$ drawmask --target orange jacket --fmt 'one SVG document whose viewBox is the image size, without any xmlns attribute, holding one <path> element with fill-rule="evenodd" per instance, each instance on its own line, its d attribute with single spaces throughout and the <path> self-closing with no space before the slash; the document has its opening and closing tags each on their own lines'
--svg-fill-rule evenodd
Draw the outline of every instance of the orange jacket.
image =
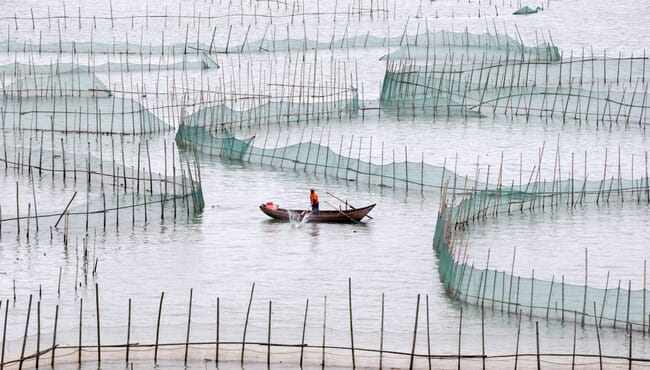
<svg viewBox="0 0 650 370">
<path fill-rule="evenodd" d="M 310 193 L 310 201 L 312 205 L 318 203 L 319 201 L 317 193 L 315 191 Z"/>
</svg>

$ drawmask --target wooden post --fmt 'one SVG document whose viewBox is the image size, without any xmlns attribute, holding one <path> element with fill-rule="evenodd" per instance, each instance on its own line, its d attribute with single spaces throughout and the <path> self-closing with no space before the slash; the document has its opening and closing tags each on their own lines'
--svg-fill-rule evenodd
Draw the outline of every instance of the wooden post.
<svg viewBox="0 0 650 370">
<path fill-rule="evenodd" d="M 574 325 L 573 341 L 572 360 L 572 369 L 575 369 L 575 355 L 576 349 L 577 329 L 577 311 L 574 311 Z"/>
<path fill-rule="evenodd" d="M 628 369 L 631 370 L 632 368 L 632 358 L 633 338 L 632 327 L 632 323 L 630 323 L 628 324 L 629 338 L 629 348 L 628 365 Z"/>
<path fill-rule="evenodd" d="M 19 369 L 22 369 L 24 358 L 26 346 L 30 317 L 32 300 L 32 295 L 30 294 L 29 298 L 27 314 L 25 328 L 22 346 L 19 365 Z"/>
<path fill-rule="evenodd" d="M 461 368 L 461 343 L 462 323 L 463 309 L 464 308 L 460 307 L 459 327 L 458 338 L 458 358 L 457 369 L 460 370 Z"/>
<path fill-rule="evenodd" d="M 79 320 L 79 324 L 78 345 L 78 364 L 81 364 L 82 348 L 82 327 L 83 307 L 83 298 L 80 298 Z"/>
<path fill-rule="evenodd" d="M 643 332 L 643 336 L 645 336 L 645 304 L 646 292 L 646 288 L 647 268 L 646 270 L 648 260 L 643 260 L 643 327 L 642 325 L 641 329 Z"/>
<path fill-rule="evenodd" d="M 583 309 L 581 321 L 581 326 L 585 326 L 584 325 L 586 310 L 587 288 L 588 278 L 588 250 L 589 249 L 585 248 L 585 285 L 584 290 L 583 305 Z"/>
<path fill-rule="evenodd" d="M 380 335 L 380 350 L 379 365 L 379 369 L 382 370 L 383 368 L 383 350 L 384 336 L 383 338 L 384 330 L 384 293 L 382 293 L 381 306 L 381 314 Z"/>
<path fill-rule="evenodd" d="M 97 339 L 98 363 L 100 366 L 101 362 L 101 349 L 100 328 L 100 319 L 99 298 L 98 287 L 98 283 L 95 284 L 96 302 L 96 311 L 97 333 Z"/>
<path fill-rule="evenodd" d="M 215 361 L 215 366 L 217 366 L 218 368 L 219 358 L 219 352 L 220 330 L 220 299 L 221 298 L 217 297 L 217 313 L 216 326 L 216 330 Z"/>
<path fill-rule="evenodd" d="M 9 301 L 7 298 L 5 306 L 5 311 L 3 329 L 3 335 L 1 352 L 0 359 L 0 369 L 4 369 L 5 348 L 6 340 L 7 323 L 8 315 L 8 311 Z M 58 304 L 57 306 L 57 313 L 58 311 Z"/>
<path fill-rule="evenodd" d="M 130 341 L 131 327 L 131 298 L 129 298 L 128 303 L 128 316 L 127 333 L 126 348 L 126 352 L 125 361 L 128 366 L 129 360 Z"/>
<path fill-rule="evenodd" d="M 519 349 L 519 345 L 521 329 L 521 311 L 519 311 L 518 325 L 517 328 L 516 346 L 515 353 L 515 359 L 514 370 L 517 370 L 518 361 Z"/>
<path fill-rule="evenodd" d="M 482 369 L 485 370 L 486 368 L 486 364 L 485 343 L 485 335 L 484 314 L 484 307 L 482 306 L 480 307 L 481 313 L 481 333 L 482 353 Z"/>
<path fill-rule="evenodd" d="M 20 222 L 19 197 L 19 184 L 20 183 L 16 182 L 16 216 L 17 230 L 17 234 L 20 235 Z"/>
<path fill-rule="evenodd" d="M 351 287 L 351 278 L 348 279 L 349 284 L 348 285 L 349 290 L 348 288 L 349 313 L 350 335 L 351 345 L 352 367 L 356 368 L 355 356 L 354 345 L 353 319 L 352 312 L 352 308 Z"/>
<path fill-rule="evenodd" d="M 157 319 L 156 334 L 154 350 L 154 364 L 158 363 L 157 362 L 158 345 L 159 341 L 159 336 L 160 326 L 162 307 L 164 296 L 164 290 L 161 294 L 158 313 Z"/>
<path fill-rule="evenodd" d="M 37 302 L 37 332 L 36 357 L 35 366 L 38 370 L 39 366 L 40 358 L 40 351 L 41 331 L 41 308 L 40 310 L 41 305 L 41 301 L 40 300 L 41 296 L 40 291 L 40 286 L 39 289 L 39 299 Z"/>
<path fill-rule="evenodd" d="M 321 366 L 324 367 L 325 365 L 325 353 L 326 333 L 326 322 L 327 302 L 327 296 L 324 296 L 323 317 L 322 348 L 322 357 Z"/>
<path fill-rule="evenodd" d="M 413 369 L 414 361 L 415 350 L 416 344 L 417 332 L 419 313 L 420 299 L 420 295 L 419 293 L 417 297 L 416 310 L 415 321 L 413 335 L 413 339 L 411 352 L 409 369 Z"/>
<path fill-rule="evenodd" d="M 269 301 L 268 316 L 267 347 L 267 367 L 270 367 L 270 363 L 271 345 L 271 329 L 272 309 L 272 301 Z"/>
<path fill-rule="evenodd" d="M 426 297 L 426 312 L 427 332 L 427 343 L 428 369 L 430 370 L 432 369 L 431 358 L 431 353 L 430 334 L 430 330 L 429 309 L 429 305 L 428 294 L 424 297 Z"/>
<path fill-rule="evenodd" d="M 57 303 L 55 310 L 55 316 L 53 334 L 52 348 L 51 363 L 51 367 L 54 368 L 55 362 L 56 338 L 58 322 L 58 318 L 59 306 Z M 4 356 L 4 340 L 3 342 L 3 358 Z M 5 324 L 6 322 L 6 311 L 5 313 Z M 4 362 L 4 358 L 0 361 Z M 5 328 L 6 330 L 6 325 Z"/>
<path fill-rule="evenodd" d="M 540 348 L 539 335 L 538 321 L 535 322 L 536 332 L 536 350 L 537 366 L 537 370 L 541 370 Z"/>
<path fill-rule="evenodd" d="M 600 337 L 599 332 L 599 326 L 597 318 L 596 309 L 596 303 L 594 300 L 594 316 L 596 331 L 598 347 L 598 354 L 599 360 L 600 370 L 602 370 L 603 366 L 602 357 L 602 353 Z M 601 314 L 602 316 L 602 311 Z"/>
<path fill-rule="evenodd" d="M 305 311 L 303 325 L 302 336 L 301 341 L 300 362 L 300 368 L 302 368 L 303 364 L 303 358 L 305 343 L 305 336 L 307 317 L 309 304 L 309 300 L 308 298 L 306 302 Z"/>
<path fill-rule="evenodd" d="M 255 283 L 252 284 L 251 292 L 248 305 L 245 322 L 244 327 L 242 342 L 242 349 L 240 363 L 243 364 L 244 360 L 244 355 L 246 339 L 246 335 L 247 327 L 249 319 L 251 306 L 254 292 Z"/>
<path fill-rule="evenodd" d="M 190 295 L 188 313 L 188 318 L 186 336 L 185 348 L 184 359 L 184 364 L 187 365 L 188 352 L 189 348 L 189 341 L 191 324 L 192 304 L 192 298 L 193 290 L 191 287 L 190 291 Z"/>
</svg>

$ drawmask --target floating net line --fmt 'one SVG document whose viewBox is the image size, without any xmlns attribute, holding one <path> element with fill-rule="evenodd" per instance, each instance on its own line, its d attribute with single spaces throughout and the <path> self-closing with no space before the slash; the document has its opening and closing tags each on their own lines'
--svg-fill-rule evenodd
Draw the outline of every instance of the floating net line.
<svg viewBox="0 0 650 370">
<path fill-rule="evenodd" d="M 374 143 L 372 138 L 359 138 L 357 147 L 353 135 L 349 138 L 340 137 L 332 138 L 329 130 L 322 130 L 315 138 L 314 131 L 305 133 L 306 128 L 302 128 L 298 144 L 289 144 L 290 133 L 284 139 L 279 136 L 269 139 L 268 129 L 264 137 L 258 136 L 240 138 L 233 136 L 233 131 L 208 126 L 183 124 L 177 129 L 176 140 L 179 145 L 204 153 L 229 159 L 233 159 L 274 168 L 299 170 L 331 176 L 353 182 L 394 189 L 428 191 L 444 188 L 447 181 L 450 187 L 459 191 L 477 191 L 481 190 L 497 192 L 508 187 L 503 174 L 503 161 L 497 170 L 477 167 L 475 176 L 459 175 L 455 165 L 453 169 L 448 168 L 446 159 L 442 166 L 426 163 L 423 153 L 409 153 L 406 146 L 401 150 L 385 149 L 383 143 Z M 613 165 L 606 157 L 602 178 L 582 180 L 575 177 L 575 167 L 569 174 L 563 173 L 558 163 L 559 159 L 556 154 L 553 172 L 542 169 L 542 161 L 534 165 L 527 182 L 522 182 L 523 170 L 520 166 L 518 186 L 512 181 L 511 186 L 513 193 L 532 194 L 533 205 L 541 200 L 558 202 L 560 198 L 567 201 L 563 194 L 568 194 L 572 204 L 583 204 L 586 195 L 596 194 L 596 201 L 604 203 L 615 197 L 621 198 L 626 192 L 632 191 L 638 197 L 647 198 L 648 176 L 638 169 L 635 174 L 632 162 L 632 180 L 621 178 L 620 152 L 618 168 L 614 173 L 606 168 Z M 584 168 L 596 168 L 588 164 L 585 156 Z M 550 196 L 557 191 L 560 196 Z M 645 165 L 647 170 L 648 163 L 646 155 Z M 494 183 L 495 177 L 500 182 Z"/>
<path fill-rule="evenodd" d="M 555 62 L 561 59 L 560 51 L 556 46 L 546 43 L 535 46 L 527 46 L 520 42 L 506 36 L 483 34 L 474 34 L 442 31 L 434 33 L 427 33 L 408 37 L 408 41 L 405 46 L 397 45 L 386 45 L 390 46 L 399 46 L 399 49 L 384 56 L 380 60 L 401 60 L 399 59 L 426 61 L 435 57 L 440 58 L 445 55 L 450 59 L 453 55 L 457 58 L 463 57 L 469 59 L 473 59 L 486 55 L 494 58 L 499 57 L 503 60 L 524 60 L 542 62 Z M 422 41 L 423 37 L 427 42 Z"/>
<path fill-rule="evenodd" d="M 140 103 L 133 99 L 113 96 L 107 97 L 73 96 L 69 95 L 49 97 L 36 96 L 22 97 L 12 97 L 5 95 L 4 99 L 0 98 L 0 117 L 3 129 L 45 131 L 53 131 L 71 133 L 91 133 L 137 135 L 170 131 L 172 127 L 168 125 Z"/>
<path fill-rule="evenodd" d="M 230 32 L 225 46 L 215 45 L 214 34 L 210 42 L 202 42 L 197 38 L 197 42 L 176 42 L 165 45 L 164 41 L 159 45 L 145 45 L 134 43 L 119 43 L 63 41 L 33 44 L 31 40 L 22 42 L 10 40 L 0 41 L 0 51 L 26 53 L 64 53 L 68 54 L 89 53 L 93 54 L 162 55 L 181 55 L 196 54 L 202 56 L 202 62 L 212 67 L 213 63 L 208 56 L 213 54 L 275 52 L 289 52 L 299 50 L 326 50 L 368 48 L 388 48 L 395 47 L 400 49 L 381 58 L 389 59 L 414 58 L 426 56 L 428 52 L 457 50 L 459 54 L 484 52 L 493 55 L 507 55 L 513 58 L 519 58 L 523 55 L 529 59 L 540 61 L 556 61 L 561 58 L 557 47 L 549 43 L 545 43 L 534 46 L 525 46 L 523 42 L 505 35 L 487 33 L 483 34 L 474 34 L 467 32 L 439 31 L 429 31 L 408 35 L 405 29 L 402 35 L 394 36 L 372 36 L 369 31 L 360 35 L 348 35 L 338 38 L 334 34 L 326 39 L 309 39 L 305 33 L 303 38 L 292 37 L 288 30 L 286 37 L 276 39 L 275 32 L 267 38 L 268 29 L 261 39 L 248 41 L 247 37 L 239 44 L 230 44 Z"/>
<path fill-rule="evenodd" d="M 227 128 L 233 126 L 244 127 L 258 127 L 263 124 L 268 125 L 274 123 L 292 123 L 327 120 L 337 117 L 349 117 L 357 114 L 359 107 L 358 93 L 356 89 L 333 89 L 327 94 L 303 93 L 311 88 L 300 86 L 300 94 L 290 99 L 284 98 L 275 98 L 263 95 L 239 96 L 233 99 L 248 102 L 247 109 L 235 109 L 227 104 L 223 103 L 200 108 L 195 112 L 182 118 L 184 123 L 189 126 L 201 126 L 213 130 Z"/>
<path fill-rule="evenodd" d="M 43 64 L 15 62 L 8 64 L 0 65 L 0 74 L 19 76 L 43 74 L 59 74 L 84 72 L 89 73 L 95 73 L 99 72 L 103 73 L 122 72 L 178 70 L 216 69 L 220 67 L 215 60 L 205 53 L 201 53 L 199 60 L 194 60 L 187 57 L 179 62 L 165 63 L 160 56 L 154 63 L 150 57 L 146 62 L 139 63 L 127 60 L 119 62 L 111 61 L 104 63 L 83 64 L 79 62 L 68 62 L 57 60 L 57 63 Z"/>
<path fill-rule="evenodd" d="M 650 188 L 647 175 L 636 180 L 622 179 L 613 177 L 596 181 L 573 179 L 555 182 L 551 188 L 540 182 L 530 183 L 524 190 L 498 185 L 490 189 L 466 189 L 456 194 L 458 190 L 447 193 L 447 187 L 443 191 L 433 242 L 434 250 L 438 253 L 440 278 L 449 295 L 472 304 L 495 307 L 503 311 L 520 310 L 531 316 L 553 318 L 563 321 L 577 315 L 582 324 L 596 322 L 600 327 L 604 324 L 627 328 L 632 324 L 644 331 L 649 322 L 646 282 L 643 282 L 643 289 L 632 289 L 631 280 L 626 286 L 610 287 L 608 279 L 605 289 L 582 285 L 564 283 L 563 276 L 561 281 L 539 279 L 534 277 L 527 278 L 489 268 L 489 259 L 484 269 L 469 263 L 467 259 L 467 251 L 473 223 L 517 211 L 538 211 L 547 207 L 567 207 L 572 208 L 588 203 L 603 203 L 618 202 L 622 204 L 639 203 L 650 204 Z"/>
<path fill-rule="evenodd" d="M 234 137 L 230 131 L 216 132 L 207 127 L 182 125 L 177 129 L 176 140 L 179 146 L 227 159 L 232 159 L 282 169 L 302 170 L 356 182 L 390 188 L 400 188 L 408 191 L 409 187 L 422 191 L 442 188 L 443 179 L 454 179 L 457 175 L 441 166 L 426 164 L 423 157 L 421 162 L 408 161 L 408 152 L 404 152 L 405 162 L 396 162 L 395 151 L 384 153 L 387 161 L 392 154 L 393 162 L 389 164 L 376 164 L 371 161 L 352 157 L 352 146 L 347 156 L 342 153 L 338 154 L 335 150 L 323 142 L 322 134 L 318 143 L 312 141 L 304 142 L 302 138 L 300 143 L 284 146 L 278 142 L 272 147 L 267 147 L 267 139 L 264 140 L 264 147 L 253 145 L 261 139 L 254 137 L 242 139 Z M 370 142 L 369 158 L 372 156 L 372 142 Z M 339 152 L 344 144 L 342 138 Z"/>
<path fill-rule="evenodd" d="M 88 73 L 78 68 L 67 71 L 61 71 L 53 73 L 39 74 L 29 70 L 27 75 L 16 74 L 16 80 L 2 86 L 2 95 L 0 95 L 0 117 L 3 129 L 60 131 L 62 132 L 126 134 L 136 135 L 169 131 L 171 127 L 155 115 L 151 110 L 165 111 L 165 107 L 149 109 L 138 101 L 132 98 L 118 96 L 93 73 Z"/>
<path fill-rule="evenodd" d="M 409 109 L 414 112 L 425 109 L 444 114 L 498 114 L 545 117 L 591 121 L 646 125 L 648 108 L 650 103 L 646 78 L 646 57 L 636 58 L 595 58 L 565 59 L 558 63 L 530 61 L 510 61 L 483 55 L 480 60 L 463 58 L 454 61 L 453 57 L 438 59 L 434 56 L 426 66 L 417 65 L 414 60 L 388 63 L 383 83 L 380 100 L 383 106 L 398 108 L 407 113 Z"/>
</svg>

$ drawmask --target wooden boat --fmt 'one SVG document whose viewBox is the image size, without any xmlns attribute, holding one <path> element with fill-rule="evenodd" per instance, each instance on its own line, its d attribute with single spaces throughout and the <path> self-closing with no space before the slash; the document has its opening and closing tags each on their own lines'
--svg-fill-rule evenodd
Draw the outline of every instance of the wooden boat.
<svg viewBox="0 0 650 370">
<path fill-rule="evenodd" d="M 307 217 L 306 222 L 358 223 L 373 209 L 376 204 L 372 204 L 361 208 L 353 208 L 334 210 L 320 210 L 318 214 L 312 214 L 309 210 L 291 209 L 287 209 L 275 207 L 273 205 L 261 204 L 259 207 L 264 213 L 272 218 L 282 220 L 288 220 L 292 219 L 298 222 L 302 222 L 305 217 Z"/>
</svg>

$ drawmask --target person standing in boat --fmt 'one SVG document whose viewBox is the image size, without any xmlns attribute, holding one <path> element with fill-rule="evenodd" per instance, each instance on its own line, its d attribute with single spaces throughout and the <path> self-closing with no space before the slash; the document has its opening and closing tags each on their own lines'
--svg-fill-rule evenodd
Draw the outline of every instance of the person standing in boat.
<svg viewBox="0 0 650 370">
<path fill-rule="evenodd" d="M 312 214 L 319 214 L 319 202 L 318 195 L 312 187 L 310 190 L 310 196 L 311 210 Z"/>
</svg>

